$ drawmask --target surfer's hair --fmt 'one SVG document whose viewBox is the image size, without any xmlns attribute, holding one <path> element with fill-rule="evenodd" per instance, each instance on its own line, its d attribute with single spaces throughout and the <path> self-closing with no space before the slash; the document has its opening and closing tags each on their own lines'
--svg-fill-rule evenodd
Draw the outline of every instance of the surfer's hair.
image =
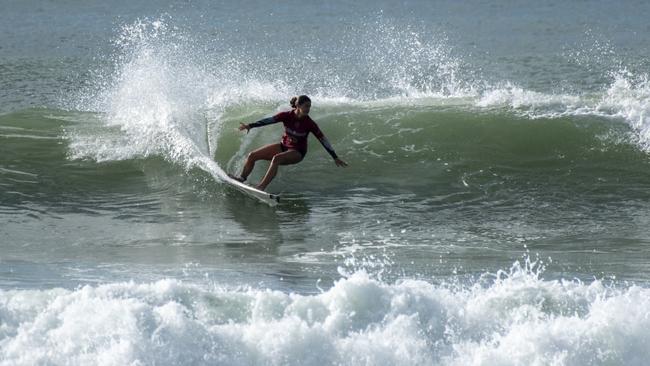
<svg viewBox="0 0 650 366">
<path fill-rule="evenodd" d="M 295 96 L 291 98 L 290 103 L 290 104 L 292 108 L 296 108 L 300 105 L 302 105 L 307 102 L 311 102 L 311 99 L 306 95 L 301 95 L 299 96 Z"/>
</svg>

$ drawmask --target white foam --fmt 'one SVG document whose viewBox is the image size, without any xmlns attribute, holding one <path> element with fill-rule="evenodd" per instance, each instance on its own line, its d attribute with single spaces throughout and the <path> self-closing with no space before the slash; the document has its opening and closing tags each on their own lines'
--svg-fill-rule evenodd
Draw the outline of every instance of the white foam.
<svg viewBox="0 0 650 366">
<path fill-rule="evenodd" d="M 623 119 L 632 127 L 636 134 L 638 144 L 646 151 L 650 153 L 650 82 L 647 75 L 636 77 L 627 72 L 623 71 L 616 74 L 614 80 L 596 106 L 596 110 L 601 113 L 606 114 Z"/>
<path fill-rule="evenodd" d="M 516 263 L 511 270 L 466 286 L 435 285 L 421 280 L 404 280 L 391 284 L 374 279 L 361 271 L 338 281 L 328 290 L 318 295 L 302 295 L 264 289 L 231 289 L 166 280 L 148 284 L 120 283 L 83 287 L 76 290 L 0 291 L 0 365 L 56 364 L 139 365 L 206 364 L 240 365 L 261 364 L 306 365 L 340 364 L 405 365 L 521 365 L 584 365 L 607 364 L 643 365 L 650 354 L 650 290 L 635 286 L 618 288 L 605 286 L 600 280 L 587 285 L 577 281 L 549 281 L 541 279 L 532 266 L 522 267 Z"/>
<path fill-rule="evenodd" d="M 522 112 L 533 118 L 547 117 L 551 117 L 571 111 L 576 111 L 583 102 L 580 97 L 569 95 L 563 95 L 547 94 L 524 89 L 511 83 L 507 83 L 503 86 L 491 89 L 487 91 L 477 100 L 476 105 L 483 108 L 502 107 L 508 107 Z"/>
</svg>

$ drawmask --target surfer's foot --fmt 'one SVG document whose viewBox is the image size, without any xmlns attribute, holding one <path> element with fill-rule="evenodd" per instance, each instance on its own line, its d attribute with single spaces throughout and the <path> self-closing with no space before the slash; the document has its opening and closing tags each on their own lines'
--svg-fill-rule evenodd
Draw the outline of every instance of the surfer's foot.
<svg viewBox="0 0 650 366">
<path fill-rule="evenodd" d="M 236 180 L 242 183 L 246 181 L 246 178 L 240 177 L 242 176 L 237 176 L 230 174 L 228 174 L 228 176 L 235 180 Z"/>
<path fill-rule="evenodd" d="M 265 191 L 265 188 L 267 188 L 261 185 L 256 185 L 256 187 L 255 188 L 262 191 Z"/>
</svg>

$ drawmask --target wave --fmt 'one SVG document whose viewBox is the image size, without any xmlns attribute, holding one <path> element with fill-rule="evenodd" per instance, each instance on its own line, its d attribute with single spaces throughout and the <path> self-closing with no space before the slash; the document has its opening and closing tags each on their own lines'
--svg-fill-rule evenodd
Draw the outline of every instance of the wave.
<svg viewBox="0 0 650 366">
<path fill-rule="evenodd" d="M 647 76 L 616 70 L 610 72 L 610 83 L 600 93 L 580 94 L 548 93 L 525 89 L 511 82 L 487 82 L 464 61 L 447 39 L 444 33 L 410 27 L 403 29 L 385 18 L 367 19 L 349 33 L 342 33 L 340 43 L 336 43 L 337 62 L 326 62 L 309 53 L 298 55 L 304 50 L 288 48 L 281 54 L 249 54 L 251 45 L 242 44 L 240 49 L 226 48 L 222 40 L 208 41 L 178 27 L 169 16 L 156 20 L 143 20 L 123 26 L 115 40 L 113 52 L 106 61 L 112 67 L 97 70 L 87 86 L 62 103 L 64 108 L 105 114 L 104 123 L 136 137 L 129 140 L 133 155 L 155 153 L 168 154 L 173 161 L 176 155 L 186 155 L 189 148 L 214 154 L 218 147 L 210 146 L 220 134 L 225 112 L 240 109 L 242 119 L 252 119 L 281 109 L 291 95 L 307 93 L 313 96 L 316 107 L 338 105 L 348 110 L 372 110 L 378 106 L 423 108 L 458 105 L 467 110 L 504 109 L 519 116 L 532 119 L 583 116 L 605 117 L 624 121 L 635 131 L 636 141 L 644 150 L 647 145 Z M 288 72 L 286 59 L 295 61 Z M 207 139 L 204 120 L 210 121 Z"/>
<path fill-rule="evenodd" d="M 559 176 L 558 186 L 586 186 L 596 181 L 614 181 L 623 172 L 635 179 L 648 171 L 647 155 L 650 144 L 650 123 L 647 119 L 649 88 L 646 76 L 621 71 L 612 74 L 612 83 L 599 93 L 549 93 L 530 90 L 510 82 L 486 83 L 451 48 L 443 34 L 400 28 L 383 19 L 368 22 L 344 39 L 338 54 L 349 61 L 343 69 L 322 61 L 295 65 L 298 75 L 305 75 L 304 81 L 286 73 L 286 65 L 273 55 L 250 56 L 248 48 L 208 51 L 217 45 L 195 37 L 176 27 L 170 18 L 143 20 L 122 27 L 106 62 L 111 67 L 96 70 L 86 86 L 62 102 L 62 110 L 27 110 L 0 116 L 4 128 L 24 128 L 46 134 L 50 140 L 37 146 L 29 138 L 6 132 L 17 140 L 15 149 L 44 151 L 37 160 L 53 162 L 51 169 L 70 169 L 69 161 L 100 163 L 93 169 L 133 170 L 135 161 L 156 164 L 162 159 L 173 168 L 191 174 L 197 170 L 219 181 L 225 170 L 238 171 L 247 152 L 258 145 L 277 141 L 280 132 L 270 126 L 243 136 L 235 130 L 240 122 L 249 122 L 286 108 L 288 96 L 305 92 L 314 100 L 313 114 L 340 154 L 353 165 L 351 180 L 372 188 L 375 181 L 393 188 L 404 185 L 404 176 L 411 176 L 418 187 L 430 187 L 431 182 L 438 182 L 442 191 L 475 185 L 483 187 L 510 181 L 512 186 L 547 184 L 550 175 Z M 332 182 L 330 175 L 318 164 L 300 164 L 302 183 Z M 328 157 L 315 142 L 307 159 L 326 162 Z M 19 163 L 16 170 L 34 174 L 34 161 Z M 250 62 L 263 57 L 264 63 Z"/>
<path fill-rule="evenodd" d="M 386 283 L 361 271 L 339 280 L 328 290 L 310 295 L 250 288 L 230 288 L 207 284 L 194 284 L 173 280 L 162 280 L 151 283 L 115 283 L 74 289 L 26 290 L 0 291 L 0 315 L 3 325 L 0 334 L 1 364 L 35 364 L 46 362 L 61 364 L 223 364 L 348 365 L 364 364 L 385 365 L 540 364 L 577 365 L 615 364 L 640 365 L 649 356 L 647 347 L 650 325 L 645 315 L 650 304 L 650 291 L 637 286 L 619 287 L 596 280 L 589 284 L 578 281 L 541 279 L 541 265 L 526 260 L 514 264 L 509 270 L 485 275 L 473 284 L 463 285 L 404 279 L 394 283 Z"/>
<path fill-rule="evenodd" d="M 625 122 L 634 132 L 633 140 L 644 152 L 650 152 L 650 134 L 649 130 L 650 122 L 647 117 L 650 106 L 650 87 L 647 74 L 635 75 L 625 70 L 612 72 L 611 82 L 604 91 L 597 93 L 591 93 L 584 95 L 558 94 L 546 94 L 523 89 L 510 83 L 484 92 L 475 104 L 480 107 L 492 108 L 496 107 L 507 108 L 520 115 L 534 119 L 543 118 L 559 118 L 571 116 L 582 116 L 601 117 Z"/>
<path fill-rule="evenodd" d="M 283 169 L 277 181 L 289 191 L 335 191 L 344 196 L 349 186 L 368 189 L 379 195 L 410 192 L 416 200 L 431 196 L 432 190 L 442 195 L 471 191 L 483 198 L 508 196 L 515 201 L 524 196 L 556 200 L 598 191 L 614 200 L 638 198 L 650 168 L 646 153 L 635 144 L 632 130 L 626 125 L 603 117 L 577 116 L 531 119 L 503 109 L 480 109 L 465 105 L 445 105 L 433 100 L 419 105 L 396 103 L 371 103 L 365 104 L 325 103 L 315 108 L 313 114 L 341 156 L 351 164 L 351 168 L 332 176 L 333 166 L 327 153 L 313 139 L 306 161 L 299 166 Z M 52 110 L 31 110 L 0 117 L 10 153 L 3 157 L 13 172 L 3 171 L 12 190 L 32 197 L 13 197 L 19 202 L 43 194 L 43 186 L 37 183 L 46 179 L 51 183 L 45 199 L 59 200 L 81 194 L 92 200 L 92 194 L 108 191 L 132 194 L 170 189 L 171 194 L 195 190 L 211 192 L 223 171 L 239 171 L 247 152 L 258 146 L 277 141 L 281 134 L 281 126 L 269 126 L 244 135 L 235 129 L 239 124 L 265 115 L 272 105 L 262 103 L 225 108 L 216 121 L 193 112 L 192 119 L 135 119 L 116 126 L 105 113 L 71 112 Z M 261 163 L 251 178 L 259 179 L 264 169 Z M 12 130 L 11 121 L 26 132 L 18 134 Z"/>
</svg>

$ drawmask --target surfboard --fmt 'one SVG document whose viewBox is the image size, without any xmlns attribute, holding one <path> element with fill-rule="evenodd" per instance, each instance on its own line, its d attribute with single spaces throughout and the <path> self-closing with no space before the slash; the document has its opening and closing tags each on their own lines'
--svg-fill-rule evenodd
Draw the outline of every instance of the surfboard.
<svg viewBox="0 0 650 366">
<path fill-rule="evenodd" d="M 271 206 L 275 206 L 279 203 L 280 199 L 280 195 L 269 193 L 258 189 L 241 182 L 235 179 L 228 174 L 224 179 L 225 182 L 234 188 L 247 195 L 265 203 Z"/>
</svg>

